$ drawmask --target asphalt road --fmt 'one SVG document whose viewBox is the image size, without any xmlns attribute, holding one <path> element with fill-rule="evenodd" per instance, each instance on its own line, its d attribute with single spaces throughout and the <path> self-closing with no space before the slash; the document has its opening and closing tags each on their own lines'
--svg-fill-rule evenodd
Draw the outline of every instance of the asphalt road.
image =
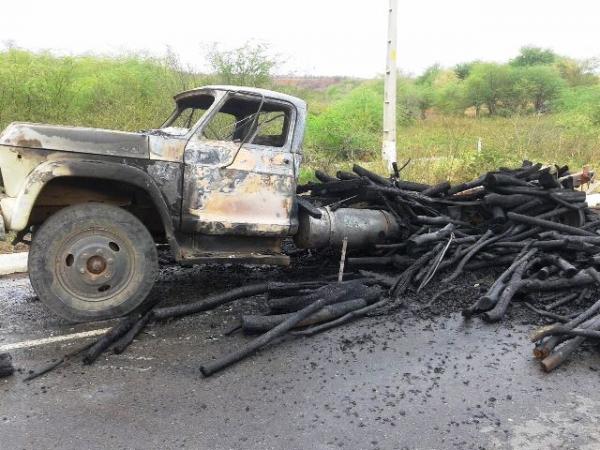
<svg viewBox="0 0 600 450">
<path fill-rule="evenodd" d="M 201 363 L 234 348 L 249 338 L 240 334 L 225 338 L 221 334 L 241 311 L 261 309 L 261 302 L 238 302 L 218 310 L 164 324 L 153 324 L 123 355 L 105 355 L 93 366 L 83 366 L 77 361 L 27 384 L 22 381 L 28 369 L 36 368 L 89 341 L 85 338 L 39 345 L 36 340 L 99 329 L 111 323 L 68 325 L 48 312 L 35 298 L 26 277 L 0 278 L 0 346 L 24 346 L 10 351 L 22 372 L 0 382 L 0 449 L 162 448 L 238 449 L 480 449 L 503 448 L 526 449 L 600 449 L 600 352 L 591 348 L 550 375 L 542 372 L 531 356 L 532 347 L 526 338 L 531 326 L 515 321 L 491 326 L 476 320 L 465 323 L 457 313 L 419 319 L 406 309 L 391 315 L 369 318 L 312 338 L 287 339 L 210 378 L 202 378 L 198 368 Z M 276 278 L 280 273 L 273 269 L 259 272 L 237 268 L 166 269 L 153 294 L 169 298 L 168 302 L 189 301 L 229 284 L 264 276 Z"/>
</svg>

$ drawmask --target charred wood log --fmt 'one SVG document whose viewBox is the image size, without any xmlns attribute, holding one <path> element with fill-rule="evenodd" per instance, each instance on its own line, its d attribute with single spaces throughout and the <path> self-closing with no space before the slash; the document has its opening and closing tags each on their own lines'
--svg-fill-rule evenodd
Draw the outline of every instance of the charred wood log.
<svg viewBox="0 0 600 450">
<path fill-rule="evenodd" d="M 434 197 L 443 194 L 447 193 L 451 187 L 450 183 L 447 181 L 437 184 L 432 186 L 422 191 L 423 195 Z"/>
<path fill-rule="evenodd" d="M 374 257 L 355 257 L 347 258 L 346 262 L 348 266 L 384 266 L 391 265 L 394 260 L 394 256 L 376 256 Z"/>
<path fill-rule="evenodd" d="M 491 243 L 495 240 L 500 239 L 501 236 L 497 236 L 493 237 L 493 231 L 489 230 L 481 236 L 481 237 L 473 246 L 469 248 L 465 255 L 461 260 L 456 268 L 450 276 L 446 277 L 443 281 L 445 283 L 452 281 L 460 275 L 468 261 L 480 250 L 487 245 Z"/>
<path fill-rule="evenodd" d="M 593 277 L 586 271 L 581 271 L 572 278 L 550 278 L 545 280 L 527 279 L 520 282 L 520 290 L 523 292 L 552 291 L 574 287 L 585 287 L 596 283 Z"/>
<path fill-rule="evenodd" d="M 480 186 L 482 185 L 486 175 L 483 175 L 478 178 L 469 182 L 463 183 L 453 186 L 448 190 L 447 195 L 454 195 L 469 189 Z"/>
<path fill-rule="evenodd" d="M 317 169 L 316 171 L 315 169 L 315 177 L 321 182 L 325 183 L 330 182 L 334 182 L 339 181 L 339 179 L 335 177 L 329 175 L 323 171 Z"/>
<path fill-rule="evenodd" d="M 562 189 L 562 185 L 560 184 L 557 175 L 548 171 L 546 172 L 541 172 L 537 180 L 539 185 L 547 189 L 557 188 Z"/>
<path fill-rule="evenodd" d="M 135 338 L 146 326 L 153 317 L 153 313 L 154 312 L 150 311 L 145 314 L 136 322 L 133 325 L 116 343 L 113 349 L 114 353 L 117 354 L 123 353 L 128 346 L 132 343 Z"/>
<path fill-rule="evenodd" d="M 542 197 L 536 197 L 514 208 L 511 212 L 520 213 L 530 213 L 533 211 L 534 214 L 538 213 L 538 208 L 542 207 L 546 208 L 547 204 Z M 528 198 L 532 196 L 527 195 Z M 517 195 L 523 195 L 521 194 L 514 194 Z"/>
<path fill-rule="evenodd" d="M 535 226 L 546 229 L 550 229 L 574 235 L 585 236 L 591 236 L 596 237 L 597 235 L 589 231 L 567 225 L 560 223 L 519 214 L 512 212 L 508 212 L 507 217 L 511 220 L 518 223 L 522 223 Z"/>
<path fill-rule="evenodd" d="M 306 213 L 312 217 L 317 218 L 321 218 L 322 216 L 322 212 L 310 202 L 307 200 L 299 196 L 296 196 L 296 200 L 299 208 L 305 211 L 306 211 Z"/>
<path fill-rule="evenodd" d="M 534 200 L 539 201 L 535 197 L 528 195 L 520 194 L 506 195 L 491 193 L 486 195 L 483 199 L 485 204 L 489 206 L 497 206 L 508 209 L 515 208 L 520 206 L 529 201 Z"/>
<path fill-rule="evenodd" d="M 360 309 L 354 310 L 339 318 L 301 331 L 294 332 L 295 335 L 310 336 L 335 327 L 340 326 L 358 318 L 362 317 L 375 310 L 383 306 L 389 302 L 389 298 L 384 298 L 384 299 Z"/>
<path fill-rule="evenodd" d="M 279 298 L 269 300 L 268 305 L 271 312 L 277 314 L 294 312 L 309 306 L 314 300 L 313 292 L 305 295 Z M 349 292 L 343 300 L 350 300 L 358 298 L 370 298 L 370 295 L 379 293 L 379 288 L 375 287 L 367 288 L 361 284 L 358 290 L 351 292 Z M 358 281 L 363 281 L 362 279 Z"/>
<path fill-rule="evenodd" d="M 544 307 L 545 311 L 550 311 L 571 302 L 574 300 L 579 298 L 581 294 L 576 292 L 568 295 L 560 299 L 545 306 Z M 588 289 L 585 289 L 581 291 L 583 293 Z"/>
<path fill-rule="evenodd" d="M 583 312 L 563 325 L 553 325 L 542 327 L 536 330 L 531 334 L 530 339 L 533 342 L 542 341 L 545 337 L 554 335 L 554 329 L 559 326 L 570 329 L 582 326 L 585 323 L 600 313 L 600 299 Z"/>
<path fill-rule="evenodd" d="M 364 270 L 359 270 L 359 273 L 363 276 L 368 278 L 372 278 L 378 284 L 385 287 L 390 288 L 394 286 L 397 280 L 392 277 L 382 274 Z"/>
<path fill-rule="evenodd" d="M 565 323 L 569 321 L 569 318 L 546 310 L 542 310 L 535 307 L 528 302 L 523 302 L 522 305 L 541 316 Z"/>
<path fill-rule="evenodd" d="M 153 310 L 154 319 L 163 320 L 196 313 L 213 309 L 224 304 L 240 299 L 270 292 L 281 294 L 288 294 L 293 293 L 301 289 L 312 288 L 319 288 L 324 283 L 314 282 L 282 283 L 259 283 L 235 288 L 225 292 L 213 295 L 203 300 L 187 304 L 157 308 Z"/>
<path fill-rule="evenodd" d="M 439 241 L 449 237 L 452 232 L 455 228 L 454 224 L 449 223 L 442 228 L 434 232 L 427 233 L 416 235 L 414 235 L 407 239 L 407 245 L 410 252 L 410 248 L 420 247 L 426 244 Z"/>
<path fill-rule="evenodd" d="M 527 257 L 531 257 L 535 250 L 531 250 L 526 255 L 515 269 L 509 281 L 504 288 L 495 306 L 490 310 L 483 313 L 482 316 L 485 321 L 494 322 L 501 320 L 505 313 L 512 299 L 519 289 L 520 287 L 519 283 L 522 279 L 527 263 Z"/>
<path fill-rule="evenodd" d="M 432 189 L 432 186 L 425 184 L 407 181 L 401 180 L 394 181 L 394 185 L 400 189 L 410 191 L 420 192 L 424 192 Z M 426 195 L 432 195 L 430 194 L 423 194 Z M 446 188 L 443 185 L 442 188 Z M 435 191 L 434 191 L 436 193 L 440 193 Z"/>
<path fill-rule="evenodd" d="M 355 173 L 344 171 L 337 171 L 336 176 L 341 180 L 353 180 L 358 179 L 361 177 L 360 176 L 355 174 Z"/>
<path fill-rule="evenodd" d="M 360 176 L 368 179 L 377 184 L 388 187 L 393 187 L 392 181 L 366 169 L 356 164 L 354 164 L 352 169 L 354 173 Z"/>
<path fill-rule="evenodd" d="M 323 196 L 328 195 L 355 193 L 367 185 L 367 180 L 362 178 L 358 178 L 350 180 L 344 180 L 313 185 L 311 187 L 311 192 L 315 195 Z"/>
<path fill-rule="evenodd" d="M 293 314 L 283 322 L 239 349 L 224 356 L 216 360 L 204 364 L 199 368 L 204 376 L 209 376 L 233 364 L 250 355 L 265 345 L 286 333 L 307 317 L 318 311 L 327 305 L 335 303 L 344 297 L 349 291 L 359 288 L 360 284 L 354 281 L 343 283 L 339 283 L 325 286 L 316 290 L 314 294 L 315 301 L 308 306 Z"/>
<path fill-rule="evenodd" d="M 468 227 L 470 228 L 472 226 L 470 224 L 464 221 L 451 218 L 447 216 L 439 216 L 433 217 L 429 216 L 417 215 L 411 220 L 418 224 L 440 225 L 444 226 L 450 223 L 461 226 Z"/>
<path fill-rule="evenodd" d="M 530 178 L 539 176 L 538 173 L 542 167 L 542 164 L 538 163 L 537 164 L 533 164 L 526 166 L 522 169 L 515 172 L 514 175 L 517 178 L 522 178 L 531 181 Z"/>
<path fill-rule="evenodd" d="M 297 311 L 309 305 L 314 300 L 307 294 L 305 295 L 301 295 L 269 299 L 268 303 L 269 309 L 271 314 L 275 314 L 292 312 Z"/>
<path fill-rule="evenodd" d="M 499 301 L 502 294 L 510 279 L 512 281 L 513 274 L 521 265 L 526 264 L 535 253 L 535 249 L 530 250 L 526 247 L 513 261 L 511 265 L 499 276 L 488 290 L 485 295 L 480 298 L 476 303 L 462 312 L 463 316 L 468 318 L 476 314 L 488 311 L 495 307 Z"/>
<path fill-rule="evenodd" d="M 344 315 L 351 311 L 365 307 L 369 304 L 367 300 L 363 298 L 358 298 L 349 300 L 323 307 L 322 309 L 309 316 L 297 324 L 294 328 L 300 328 L 315 324 L 332 320 Z M 256 333 L 268 331 L 281 323 L 290 317 L 292 313 L 287 314 L 282 314 L 265 316 L 261 315 L 243 315 L 241 319 L 243 331 Z M 378 293 L 377 297 L 381 296 Z"/>
<path fill-rule="evenodd" d="M 15 370 L 12 361 L 12 356 L 8 353 L 0 353 L 0 378 L 8 377 L 13 374 Z"/>
<path fill-rule="evenodd" d="M 489 173 L 484 176 L 483 185 L 489 188 L 492 188 L 498 186 L 515 186 L 532 187 L 531 183 L 528 182 L 510 175 L 499 173 Z"/>
<path fill-rule="evenodd" d="M 226 292 L 211 296 L 201 301 L 187 304 L 158 308 L 154 310 L 154 317 L 158 320 L 163 320 L 196 313 L 213 309 L 224 304 L 243 298 L 265 293 L 269 290 L 270 285 L 267 281 L 266 283 L 260 283 L 244 286 L 230 290 Z"/>
<path fill-rule="evenodd" d="M 129 330 L 140 318 L 140 314 L 133 314 L 133 315 L 122 318 L 117 325 L 116 325 L 109 330 L 88 349 L 83 358 L 83 362 L 88 365 L 93 364 L 99 356 Z"/>
</svg>

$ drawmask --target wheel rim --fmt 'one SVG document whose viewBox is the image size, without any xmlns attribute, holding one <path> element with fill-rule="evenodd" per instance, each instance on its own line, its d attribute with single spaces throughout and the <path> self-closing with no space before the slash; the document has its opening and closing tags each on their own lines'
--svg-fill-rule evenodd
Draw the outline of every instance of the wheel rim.
<svg viewBox="0 0 600 450">
<path fill-rule="evenodd" d="M 135 254 L 128 241 L 115 234 L 105 230 L 87 230 L 68 237 L 60 247 L 55 264 L 57 279 L 62 288 L 78 299 L 89 302 L 97 302 L 104 301 L 117 295 L 125 289 L 133 277 L 135 261 Z"/>
</svg>

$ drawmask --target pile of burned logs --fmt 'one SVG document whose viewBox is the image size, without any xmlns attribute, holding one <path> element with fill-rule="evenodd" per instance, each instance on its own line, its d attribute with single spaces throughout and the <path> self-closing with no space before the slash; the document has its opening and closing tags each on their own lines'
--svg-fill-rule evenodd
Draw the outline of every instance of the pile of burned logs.
<svg viewBox="0 0 600 450">
<path fill-rule="evenodd" d="M 268 315 L 243 315 L 227 335 L 239 329 L 260 334 L 235 351 L 201 365 L 201 373 L 208 376 L 238 361 L 283 336 L 310 336 L 378 310 L 391 311 L 403 302 L 409 291 L 420 292 L 430 283 L 440 283 L 439 293 L 421 308 L 428 308 L 433 301 L 443 301 L 444 294 L 453 289 L 453 282 L 465 272 L 488 268 L 499 274 L 487 291 L 463 312 L 465 318 L 479 317 L 488 322 L 500 321 L 514 302 L 554 324 L 539 329 L 532 336 L 536 356 L 548 372 L 558 366 L 586 340 L 600 339 L 600 300 L 594 295 L 600 280 L 596 267 L 600 264 L 600 217 L 586 205 L 586 193 L 576 188 L 589 181 L 590 173 L 570 174 L 567 167 L 546 167 L 526 161 L 520 167 L 489 172 L 472 181 L 452 186 L 447 182 L 431 185 L 402 180 L 398 168 L 388 179 L 355 164 L 352 172 L 337 172 L 335 176 L 316 171 L 318 181 L 298 186 L 298 205 L 309 214 L 319 213 L 317 208 L 354 208 L 387 210 L 396 220 L 402 232 L 391 242 L 378 243 L 360 254 L 350 254 L 345 263 L 358 271 L 345 274 L 344 282 L 336 274 L 299 282 L 264 282 L 236 288 L 193 303 L 164 307 L 153 305 L 124 318 L 97 341 L 30 375 L 29 380 L 56 367 L 73 356 L 82 354 L 84 363 L 91 364 L 111 346 L 115 353 L 122 353 L 148 323 L 166 320 L 210 310 L 233 301 L 262 295 L 267 297 Z"/>
<path fill-rule="evenodd" d="M 545 167 L 525 161 L 521 167 L 514 169 L 503 168 L 483 175 L 473 181 L 453 186 L 446 182 L 433 186 L 401 180 L 398 173 L 387 179 L 356 165 L 351 172 L 337 172 L 336 177 L 317 171 L 316 176 L 320 182 L 300 186 L 298 191 L 317 205 L 384 209 L 393 214 L 405 233 L 397 242 L 376 245 L 371 256 L 347 259 L 350 266 L 391 266 L 400 273 L 390 289 L 391 298 L 401 298 L 407 289 L 421 290 L 435 279 L 448 286 L 464 272 L 490 267 L 505 269 L 484 294 L 462 313 L 467 319 L 477 315 L 487 322 L 496 322 L 503 318 L 512 302 L 516 300 L 535 313 L 558 323 L 534 332 L 532 339 L 536 344 L 534 354 L 548 371 L 554 369 L 587 339 L 600 339 L 600 302 L 594 303 L 594 288 L 600 284 L 600 275 L 596 269 L 600 262 L 600 216 L 586 205 L 586 192 L 575 189 L 592 178 L 589 172 L 570 175 L 567 167 Z M 540 297 L 540 292 L 550 292 L 548 296 Z"/>
</svg>

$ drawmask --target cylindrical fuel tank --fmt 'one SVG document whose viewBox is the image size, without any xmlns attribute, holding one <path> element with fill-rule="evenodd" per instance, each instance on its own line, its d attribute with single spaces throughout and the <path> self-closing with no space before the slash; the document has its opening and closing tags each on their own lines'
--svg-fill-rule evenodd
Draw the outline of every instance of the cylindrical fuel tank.
<svg viewBox="0 0 600 450">
<path fill-rule="evenodd" d="M 327 207 L 318 208 L 321 212 L 321 218 L 312 217 L 304 211 L 300 210 L 298 231 L 294 238 L 296 245 L 301 248 L 321 248 L 329 246 L 342 246 L 343 238 L 348 237 L 348 248 L 362 248 L 385 241 L 398 236 L 400 232 L 398 224 L 394 217 L 387 211 L 367 209 L 343 208 L 332 211 Z"/>
</svg>

